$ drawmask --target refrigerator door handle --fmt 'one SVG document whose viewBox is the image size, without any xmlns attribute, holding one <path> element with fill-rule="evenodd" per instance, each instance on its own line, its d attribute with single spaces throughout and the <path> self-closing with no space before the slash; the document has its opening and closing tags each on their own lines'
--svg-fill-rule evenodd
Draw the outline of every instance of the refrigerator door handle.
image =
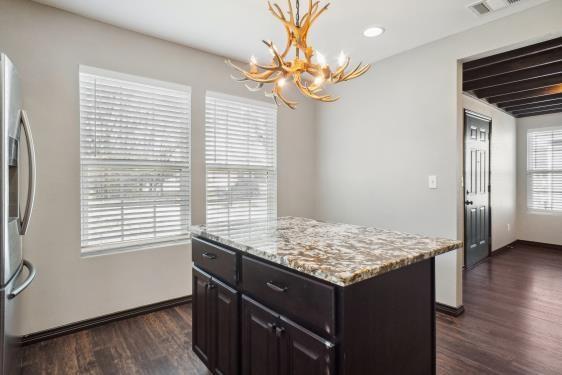
<svg viewBox="0 0 562 375">
<path fill-rule="evenodd" d="M 24 282 L 18 287 L 14 288 L 8 295 L 7 297 L 8 299 L 12 299 L 14 298 L 26 289 L 31 283 L 34 279 L 36 275 L 36 271 L 34 267 L 29 261 L 25 260 L 23 260 L 23 267 L 27 268 L 28 270 L 28 275 Z"/>
<path fill-rule="evenodd" d="M 23 217 L 21 219 L 19 225 L 19 232 L 21 236 L 26 234 L 30 219 L 35 197 L 36 181 L 36 166 L 35 149 L 28 117 L 25 111 L 21 109 L 21 122 L 26 137 L 29 166 L 28 188 L 27 201 Z"/>
</svg>

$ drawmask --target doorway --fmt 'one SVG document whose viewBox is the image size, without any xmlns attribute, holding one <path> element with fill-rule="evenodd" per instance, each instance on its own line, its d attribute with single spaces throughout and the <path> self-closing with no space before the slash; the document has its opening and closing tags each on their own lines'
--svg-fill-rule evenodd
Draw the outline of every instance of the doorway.
<svg viewBox="0 0 562 375">
<path fill-rule="evenodd" d="M 490 142 L 492 126 L 492 122 L 490 118 L 465 109 L 464 116 L 464 126 L 465 130 L 464 141 L 464 189 L 465 219 L 464 223 L 465 251 L 464 261 L 466 269 L 472 267 L 488 257 L 491 251 L 491 227 L 490 194 L 491 189 L 490 178 Z"/>
</svg>

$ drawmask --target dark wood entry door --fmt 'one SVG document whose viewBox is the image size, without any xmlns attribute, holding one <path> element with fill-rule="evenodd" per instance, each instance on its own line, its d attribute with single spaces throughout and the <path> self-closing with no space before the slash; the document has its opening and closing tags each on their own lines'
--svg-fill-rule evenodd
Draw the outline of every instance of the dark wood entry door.
<svg viewBox="0 0 562 375">
<path fill-rule="evenodd" d="M 465 151 L 464 174 L 465 208 L 465 265 L 469 267 L 489 256 L 491 235 L 490 230 L 490 142 L 491 120 L 469 111 L 465 111 Z"/>
</svg>

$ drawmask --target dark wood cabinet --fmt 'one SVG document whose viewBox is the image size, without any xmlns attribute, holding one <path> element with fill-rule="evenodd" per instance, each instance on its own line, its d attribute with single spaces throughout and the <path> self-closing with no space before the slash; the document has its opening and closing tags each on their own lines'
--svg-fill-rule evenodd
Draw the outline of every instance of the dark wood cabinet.
<svg viewBox="0 0 562 375">
<path fill-rule="evenodd" d="M 429 259 L 343 287 L 328 283 L 310 276 L 241 252 L 232 248 L 194 237 L 194 248 L 193 287 L 193 349 L 214 375 L 337 375 L 390 374 L 407 374 L 434 375 L 436 371 L 435 342 L 435 276 L 434 259 Z"/>
<path fill-rule="evenodd" d="M 242 296 L 242 373 L 245 375 L 260 375 L 264 374 L 279 375 L 279 344 L 277 339 L 275 330 L 278 317 L 275 313 L 259 304 L 244 296 Z"/>
<path fill-rule="evenodd" d="M 269 374 L 274 375 L 329 375 L 334 374 L 334 346 L 329 342 L 256 302 L 244 296 L 242 304 L 242 337 L 243 359 L 243 375 L 252 375 Z"/>
<path fill-rule="evenodd" d="M 277 329 L 281 339 L 281 363 L 282 375 L 330 375 L 335 373 L 335 365 L 334 360 L 335 356 L 334 345 L 318 336 L 287 320 L 281 318 L 282 321 Z"/>
<path fill-rule="evenodd" d="M 228 375 L 233 375 L 238 374 L 239 365 L 238 360 L 239 356 L 238 352 L 239 346 L 239 293 L 235 290 L 217 280 L 212 279 L 211 283 L 213 291 L 211 294 L 212 305 L 214 310 L 212 327 L 212 336 L 215 341 L 214 346 L 213 367 L 215 374 Z"/>
<path fill-rule="evenodd" d="M 239 373 L 238 357 L 239 341 L 239 293 L 210 275 L 194 267 L 193 272 L 193 303 L 194 307 L 193 320 L 193 350 L 214 374 L 227 375 L 235 375 Z"/>
<path fill-rule="evenodd" d="M 211 276 L 194 268 L 193 273 L 193 335 L 192 342 L 194 351 L 207 366 L 211 367 L 210 361 L 212 348 L 211 327 L 211 320 L 212 314 L 210 292 L 209 286 L 211 281 Z"/>
</svg>

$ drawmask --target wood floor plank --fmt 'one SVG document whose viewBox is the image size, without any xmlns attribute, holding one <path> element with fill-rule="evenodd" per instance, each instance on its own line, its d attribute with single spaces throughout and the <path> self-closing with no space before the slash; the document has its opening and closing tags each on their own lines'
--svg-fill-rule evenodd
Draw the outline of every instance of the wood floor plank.
<svg viewBox="0 0 562 375">
<path fill-rule="evenodd" d="M 465 314 L 455 318 L 444 314 L 437 315 L 437 374 L 489 374 L 493 375 L 562 374 L 562 250 L 519 245 L 464 273 L 463 277 Z M 94 375 L 117 374 L 151 375 L 158 374 L 184 374 L 207 375 L 207 370 L 191 350 L 192 312 L 190 303 L 79 332 L 28 346 L 24 352 L 24 374 L 90 374 Z"/>
</svg>

